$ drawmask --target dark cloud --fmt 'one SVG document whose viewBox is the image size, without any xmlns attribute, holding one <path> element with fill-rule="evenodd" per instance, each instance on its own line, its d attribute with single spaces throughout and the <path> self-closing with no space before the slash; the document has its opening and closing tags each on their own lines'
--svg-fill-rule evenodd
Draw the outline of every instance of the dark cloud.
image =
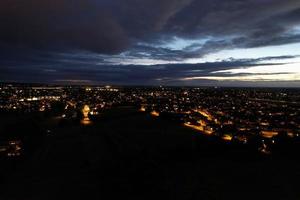
<svg viewBox="0 0 300 200">
<path fill-rule="evenodd" d="M 45 80 L 89 80 L 88 77 L 94 81 L 100 80 L 107 81 L 117 80 L 121 82 L 143 83 L 147 82 L 152 83 L 159 79 L 169 81 L 180 76 L 194 73 L 199 75 L 220 69 L 227 69 L 231 67 L 252 66 L 261 60 L 231 60 L 214 63 L 205 63 L 193 65 L 180 64 L 172 65 L 138 66 L 115 66 L 124 60 L 129 59 L 149 59 L 181 62 L 188 58 L 199 58 L 211 53 L 231 49 L 261 47 L 296 43 L 300 42 L 300 31 L 295 29 L 300 23 L 300 0 L 294 0 L 134 0 L 29 0 L 25 1 L 15 0 L 0 0 L 0 76 L 1 80 L 35 80 L 39 77 L 49 76 Z M 178 38 L 195 41 L 181 48 L 171 48 L 165 44 L 174 42 L 174 38 Z M 263 58 L 271 62 L 273 57 Z"/>
<path fill-rule="evenodd" d="M 20 47 L 30 47 L 36 49 L 44 49 L 44 48 L 57 50 L 70 49 L 86 49 L 92 51 L 106 53 L 112 53 L 120 51 L 126 46 L 127 40 L 126 35 L 118 23 L 114 20 L 112 15 L 101 6 L 97 6 L 96 2 L 89 0 L 75 0 L 71 1 L 67 0 L 30 0 L 26 1 L 12 0 L 4 0 L 0 2 L 0 26 L 2 31 L 0 33 L 0 41 L 7 45 L 11 44 Z"/>
<path fill-rule="evenodd" d="M 10 45 L 21 46 L 27 46 L 33 48 L 72 49 L 82 49 L 106 54 L 110 54 L 126 50 L 139 41 L 154 42 L 158 43 L 167 40 L 172 36 L 178 36 L 186 38 L 193 37 L 197 38 L 210 36 L 215 37 L 235 36 L 234 40 L 222 42 L 213 38 L 201 49 L 199 55 L 207 53 L 202 50 L 208 46 L 212 49 L 232 48 L 241 47 L 250 47 L 298 42 L 300 36 L 286 36 L 286 32 L 294 25 L 299 24 L 300 14 L 300 2 L 296 0 L 224 0 L 203 0 L 199 1 L 191 0 L 116 0 L 112 1 L 104 0 L 30 0 L 26 1 L 12 0 L 1 0 L 0 5 L 0 42 Z M 249 41 L 245 42 L 246 37 Z"/>
<path fill-rule="evenodd" d="M 176 64 L 154 65 L 147 66 L 143 65 L 104 65 L 106 64 L 97 65 L 97 59 L 93 60 L 90 54 L 78 56 L 74 56 L 78 58 L 73 60 L 74 54 L 58 54 L 48 53 L 47 55 L 43 54 L 38 55 L 34 58 L 37 60 L 22 61 L 23 65 L 21 66 L 14 63 L 8 63 L 3 67 L 0 68 L 0 80 L 5 81 L 10 81 L 17 80 L 23 82 L 57 83 L 58 84 L 64 83 L 79 84 L 116 84 L 121 85 L 125 84 L 138 85 L 157 85 L 164 84 L 169 85 L 192 84 L 216 84 L 216 81 L 205 80 L 184 82 L 180 81 L 182 78 L 200 76 L 215 76 L 214 72 L 231 69 L 256 66 L 279 65 L 271 61 L 281 59 L 284 65 L 286 60 L 297 57 L 297 56 L 266 57 L 254 59 L 230 59 L 217 62 L 210 62 L 194 64 Z M 217 76 L 231 76 L 231 74 L 226 72 L 219 72 Z M 239 74 L 245 76 L 250 74 Z M 40 62 L 42 61 L 45 57 L 45 62 Z"/>
</svg>

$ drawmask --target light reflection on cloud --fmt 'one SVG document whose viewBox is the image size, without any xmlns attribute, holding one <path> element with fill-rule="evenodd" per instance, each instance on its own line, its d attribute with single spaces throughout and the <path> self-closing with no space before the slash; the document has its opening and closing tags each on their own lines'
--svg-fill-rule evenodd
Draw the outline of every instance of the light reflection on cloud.
<svg viewBox="0 0 300 200">
<path fill-rule="evenodd" d="M 240 74 L 244 73 L 249 74 L 278 74 L 282 73 L 291 74 L 300 74 L 300 63 L 291 63 L 293 64 L 274 65 L 267 65 L 251 67 L 237 68 L 233 69 L 223 70 L 212 72 L 214 74 Z"/>
<path fill-rule="evenodd" d="M 197 76 L 181 78 L 180 80 L 184 81 L 197 80 L 205 80 L 228 81 L 300 81 L 300 63 L 292 63 L 294 64 L 276 65 L 269 65 L 250 67 L 241 68 L 237 68 L 212 72 L 211 74 L 214 74 L 214 76 Z"/>
<path fill-rule="evenodd" d="M 263 47 L 257 48 L 237 49 L 229 50 L 225 50 L 210 54 L 204 57 L 197 60 L 197 58 L 192 59 L 191 58 L 192 62 L 197 63 L 197 61 L 201 61 L 205 60 L 209 62 L 214 62 L 220 60 L 225 60 L 229 58 L 240 59 L 254 59 L 260 57 L 280 56 L 289 55 L 299 55 L 300 53 L 299 48 L 300 50 L 300 43 L 294 43 L 296 44 L 292 44 L 273 46 Z"/>
<path fill-rule="evenodd" d="M 262 81 L 260 82 L 269 81 L 300 81 L 300 73 L 295 73 L 297 74 L 276 74 L 256 75 L 247 75 L 227 76 L 208 76 L 190 77 L 179 79 L 182 81 L 202 80 L 206 80 L 225 81 Z"/>
</svg>

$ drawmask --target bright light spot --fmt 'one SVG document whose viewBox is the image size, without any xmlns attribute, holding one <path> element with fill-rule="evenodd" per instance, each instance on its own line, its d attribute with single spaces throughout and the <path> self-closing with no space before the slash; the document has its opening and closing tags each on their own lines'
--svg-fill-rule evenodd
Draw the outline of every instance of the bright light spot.
<svg viewBox="0 0 300 200">
<path fill-rule="evenodd" d="M 226 141 L 231 141 L 232 140 L 232 136 L 228 134 L 224 134 L 226 135 L 223 135 L 222 139 Z"/>
<path fill-rule="evenodd" d="M 91 122 L 89 118 L 89 115 L 90 109 L 88 105 L 85 105 L 82 110 L 83 118 L 81 121 L 81 122 L 83 125 L 87 125 L 91 124 Z"/>
<path fill-rule="evenodd" d="M 145 112 L 146 110 L 146 108 L 142 106 L 139 111 L 141 112 Z"/>
<path fill-rule="evenodd" d="M 153 111 L 152 110 L 151 115 L 155 117 L 159 117 L 160 115 L 160 113 L 156 111 Z"/>
<path fill-rule="evenodd" d="M 261 134 L 264 138 L 273 138 L 273 137 L 278 135 L 278 132 L 274 131 L 262 131 Z"/>
</svg>

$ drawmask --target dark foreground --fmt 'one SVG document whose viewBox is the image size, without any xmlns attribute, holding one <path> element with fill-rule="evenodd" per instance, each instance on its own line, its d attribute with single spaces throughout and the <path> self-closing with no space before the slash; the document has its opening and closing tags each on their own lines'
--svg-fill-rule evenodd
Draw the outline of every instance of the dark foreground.
<svg viewBox="0 0 300 200">
<path fill-rule="evenodd" d="M 249 153 L 220 144 L 194 131 L 170 122 L 141 113 L 135 112 L 125 108 L 109 112 L 91 126 L 68 125 L 56 127 L 52 132 L 41 140 L 41 144 L 28 159 L 18 162 L 10 173 L 1 172 L 1 187 L 0 200 L 6 200 L 89 199 L 151 199 L 155 198 L 174 199 L 273 199 L 291 200 L 300 198 L 300 162 L 298 158 L 281 156 L 277 158 L 270 156 L 264 157 L 253 153 Z"/>
</svg>

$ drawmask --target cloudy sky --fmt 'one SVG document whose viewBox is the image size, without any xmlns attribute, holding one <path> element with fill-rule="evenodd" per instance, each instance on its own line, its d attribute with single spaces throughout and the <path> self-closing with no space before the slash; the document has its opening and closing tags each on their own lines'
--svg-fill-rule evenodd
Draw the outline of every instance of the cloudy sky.
<svg viewBox="0 0 300 200">
<path fill-rule="evenodd" d="M 300 87 L 300 0 L 294 0 L 28 0 L 24 1 L 16 0 L 0 0 L 0 81 L 13 82 L 34 82 L 64 84 L 168 85 L 251 86 L 265 86 Z"/>
</svg>

